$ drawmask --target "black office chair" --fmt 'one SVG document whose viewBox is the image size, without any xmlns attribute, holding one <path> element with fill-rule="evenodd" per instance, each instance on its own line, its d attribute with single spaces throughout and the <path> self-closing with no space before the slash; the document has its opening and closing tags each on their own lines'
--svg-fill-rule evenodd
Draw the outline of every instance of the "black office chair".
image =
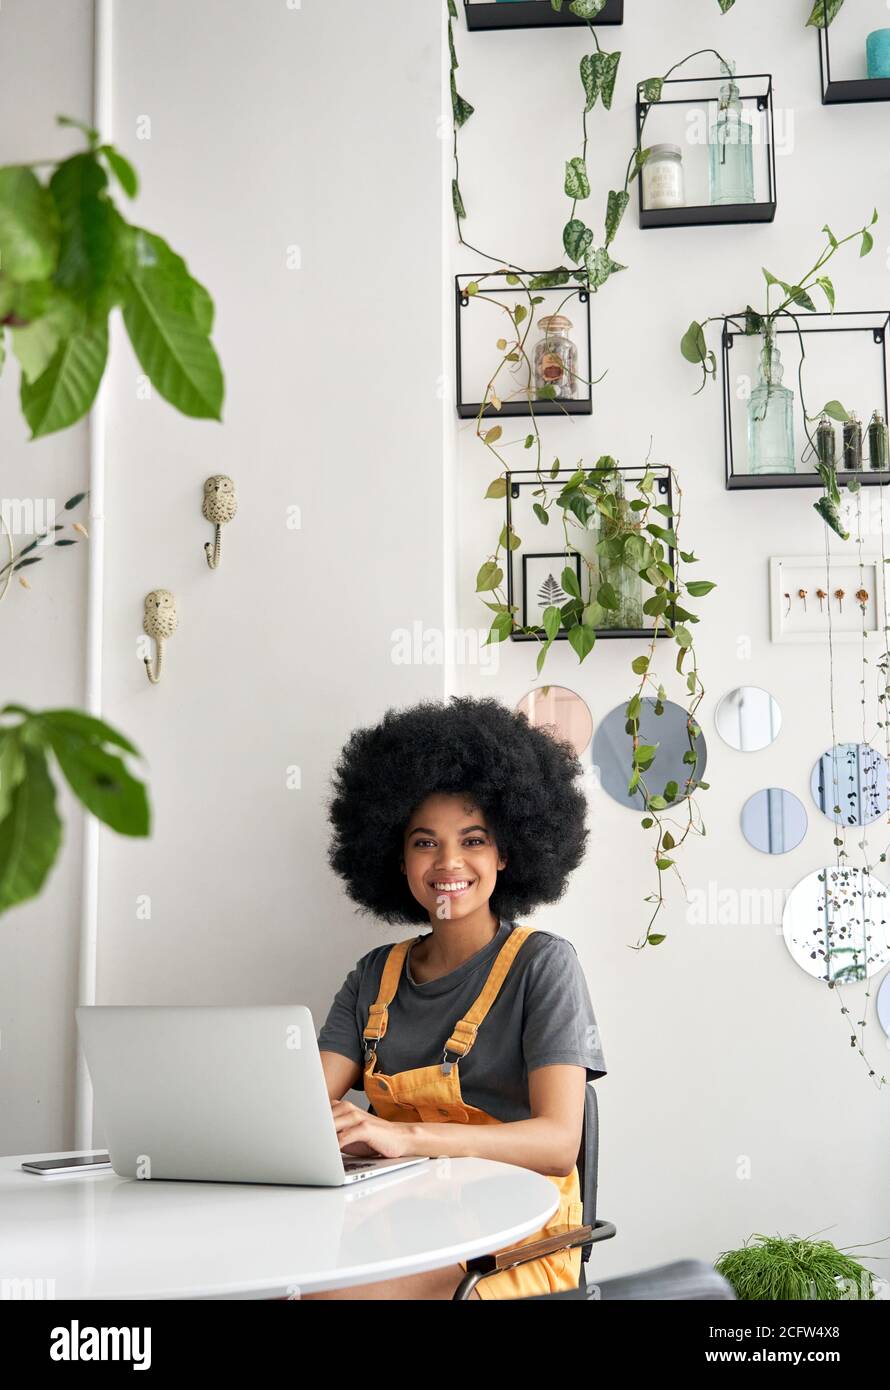
<svg viewBox="0 0 890 1390">
<path fill-rule="evenodd" d="M 578 1227 L 565 1227 L 537 1240 L 510 1250 L 468 1260 L 466 1274 L 452 1297 L 456 1302 L 468 1299 L 477 1283 L 493 1274 L 560 1250 L 582 1247 L 578 1288 L 560 1292 L 531 1296 L 523 1301 L 542 1299 L 562 1299 L 588 1301 L 628 1300 L 732 1300 L 737 1297 L 730 1283 L 704 1260 L 684 1259 L 629 1275 L 617 1277 L 597 1283 L 588 1282 L 585 1269 L 594 1243 L 615 1237 L 615 1224 L 596 1217 L 599 1141 L 597 1096 L 593 1083 L 585 1086 L 585 1101 L 578 1165 L 584 1224 Z"/>
<path fill-rule="evenodd" d="M 454 1301 L 465 1301 L 482 1279 L 549 1254 L 581 1246 L 579 1290 L 568 1291 L 571 1297 L 578 1297 L 586 1287 L 585 1268 L 593 1243 L 614 1237 L 616 1230 L 614 1223 L 596 1218 L 599 1142 L 597 1097 L 593 1084 L 589 1082 L 585 1088 L 585 1098 L 578 1166 L 583 1217 L 583 1224 L 576 1227 L 566 1226 L 555 1230 L 546 1236 L 509 1250 L 467 1260 L 467 1270 L 453 1296 Z"/>
</svg>

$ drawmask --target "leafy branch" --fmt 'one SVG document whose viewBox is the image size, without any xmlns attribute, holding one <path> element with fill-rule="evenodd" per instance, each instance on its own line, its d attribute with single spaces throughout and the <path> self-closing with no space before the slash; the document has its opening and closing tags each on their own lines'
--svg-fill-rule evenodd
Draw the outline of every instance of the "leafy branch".
<svg viewBox="0 0 890 1390">
<path fill-rule="evenodd" d="M 0 913 L 39 894 L 57 857 L 62 839 L 62 825 L 56 807 L 56 791 L 50 771 L 50 756 L 83 806 L 119 834 L 143 837 L 150 833 L 150 812 L 145 785 L 127 770 L 119 751 L 139 757 L 137 750 L 122 734 L 98 719 L 73 709 L 34 711 L 10 703 L 0 713 L 0 770 Z"/>
<path fill-rule="evenodd" d="M 223 372 L 210 339 L 214 309 L 209 293 L 190 274 L 185 263 L 160 236 L 126 222 L 109 194 L 111 178 L 129 199 L 138 193 L 138 177 L 127 159 L 92 128 L 65 116 L 58 123 L 78 129 L 87 141 L 86 149 L 54 165 L 49 161 L 0 167 L 0 370 L 5 356 L 6 331 L 21 369 L 20 405 L 33 439 L 70 427 L 90 410 L 107 364 L 109 314 L 119 307 L 140 367 L 160 394 L 187 417 L 220 419 L 224 392 Z M 53 169 L 45 183 L 35 171 L 50 162 Z"/>
</svg>

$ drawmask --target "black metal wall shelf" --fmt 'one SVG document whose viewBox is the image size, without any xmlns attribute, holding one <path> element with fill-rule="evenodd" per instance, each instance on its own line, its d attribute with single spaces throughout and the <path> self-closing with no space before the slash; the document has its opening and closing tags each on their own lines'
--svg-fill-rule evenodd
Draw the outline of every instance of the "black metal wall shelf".
<svg viewBox="0 0 890 1390">
<path fill-rule="evenodd" d="M 537 489 L 543 484 L 536 469 L 520 469 L 506 472 L 506 522 L 508 535 L 511 534 L 514 517 L 513 503 L 520 498 L 523 489 Z M 648 471 L 654 475 L 661 503 L 673 506 L 673 498 L 670 469 L 663 467 L 622 467 L 617 470 L 623 477 L 631 480 L 642 477 Z M 518 604 L 522 626 L 527 626 L 527 605 L 526 583 L 527 561 L 535 559 L 563 559 L 562 568 L 572 565 L 578 557 L 576 552 L 533 552 L 522 552 L 522 590 Z M 598 641 L 606 638 L 653 639 L 653 626 L 631 629 L 610 627 L 594 629 Z M 518 554 L 508 546 L 506 559 L 507 603 L 512 606 L 515 601 L 514 557 Z M 559 491 L 576 470 L 572 468 L 559 469 L 554 479 L 547 474 L 544 485 Z M 541 628 L 531 633 L 510 633 L 511 640 L 519 642 L 540 641 L 545 631 Z M 568 640 L 568 633 L 562 626 L 554 640 Z M 671 634 L 660 625 L 657 634 L 658 638 L 668 638 Z M 675 564 L 675 551 L 668 546 L 670 562 Z M 671 613 L 663 615 L 670 623 Z"/>
<path fill-rule="evenodd" d="M 747 335 L 744 330 L 746 314 L 742 312 L 724 317 L 721 335 L 723 381 L 722 385 L 725 468 L 725 483 L 728 490 L 782 489 L 823 486 L 816 468 L 800 467 L 800 449 L 796 452 L 799 471 L 793 473 L 758 474 L 737 470 L 733 444 L 732 388 L 730 382 L 730 354 L 737 338 L 760 340 L 759 335 Z M 882 399 L 884 419 L 888 419 L 888 337 L 890 333 L 890 311 L 853 311 L 829 313 L 814 313 L 798 310 L 795 323 L 790 317 L 783 316 L 777 321 L 776 335 L 799 344 L 798 329 L 803 336 L 817 334 L 856 334 L 873 343 L 880 351 L 878 390 Z M 864 465 L 862 470 L 837 472 L 840 485 L 855 479 L 863 486 L 882 486 L 890 483 L 890 470 L 873 470 Z M 797 372 L 789 370 L 785 362 L 785 383 L 798 387 Z M 811 411 L 825 402 L 808 400 L 807 404 Z M 853 403 L 845 402 L 851 410 L 857 408 Z M 867 423 L 863 420 L 863 434 Z"/>
<path fill-rule="evenodd" d="M 588 21 L 573 14 L 568 8 L 569 0 L 565 0 L 561 11 L 554 10 L 549 0 L 464 0 L 467 28 L 471 31 L 549 27 L 584 26 Z M 606 0 L 605 6 L 591 23 L 596 26 L 624 24 L 624 0 Z"/>
<path fill-rule="evenodd" d="M 766 198 L 752 203 L 715 205 L 703 203 L 667 208 L 647 208 L 644 204 L 644 188 L 642 172 L 638 177 L 639 226 L 644 229 L 655 228 L 773 222 L 777 207 L 773 92 L 772 76 L 768 74 L 737 75 L 733 80 L 739 85 L 741 100 L 755 103 L 758 112 L 766 117 L 763 123 L 766 175 Z M 719 88 L 729 80 L 725 75 L 707 78 L 678 78 L 665 81 L 659 102 L 646 102 L 638 87 L 636 107 L 637 145 L 644 149 L 658 141 L 651 138 L 648 129 L 643 143 L 644 122 L 651 125 L 650 110 L 658 107 L 706 105 L 719 99 Z M 664 94 L 682 88 L 697 89 L 675 97 Z M 708 160 L 706 144 L 703 148 L 703 160 Z"/>
<path fill-rule="evenodd" d="M 489 402 L 482 410 L 482 401 L 467 401 L 464 390 L 464 320 L 468 309 L 486 299 L 507 300 L 528 306 L 528 296 L 522 285 L 510 286 L 505 282 L 509 272 L 502 271 L 455 275 L 456 408 L 459 418 L 470 419 L 480 416 L 503 418 L 527 416 L 591 415 L 593 410 L 592 389 L 588 383 L 584 388 L 586 393 L 577 399 L 529 399 L 528 368 L 524 382 L 519 383 L 517 390 L 523 393 L 521 399 L 502 399 L 499 411 Z M 578 349 L 578 374 L 586 384 L 591 380 L 591 332 L 589 292 L 576 283 L 557 287 L 539 288 L 532 291 L 534 297 L 540 296 L 546 303 L 535 307 L 536 322 L 545 313 L 570 311 L 577 304 L 583 305 L 584 329 L 573 328 L 573 339 Z M 510 336 L 493 314 L 482 330 L 488 334 L 487 340 Z M 527 349 L 529 357 L 533 356 L 534 328 L 533 324 Z M 478 293 L 471 295 L 466 292 L 466 285 L 479 283 Z M 524 284 L 532 279 L 536 272 L 529 272 L 522 277 Z"/>
<path fill-rule="evenodd" d="M 831 25 L 817 28 L 819 51 L 822 103 L 826 105 L 860 103 L 880 101 L 890 101 L 890 78 L 863 78 L 838 80 L 832 77 L 830 42 Z"/>
</svg>

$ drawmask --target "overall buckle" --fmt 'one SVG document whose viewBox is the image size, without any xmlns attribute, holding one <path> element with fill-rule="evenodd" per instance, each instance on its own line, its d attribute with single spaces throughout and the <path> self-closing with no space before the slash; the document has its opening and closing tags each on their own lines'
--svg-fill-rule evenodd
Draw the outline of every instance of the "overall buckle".
<svg viewBox="0 0 890 1390">
<path fill-rule="evenodd" d="M 441 1065 L 441 1069 L 444 1075 L 449 1076 L 453 1067 L 457 1067 L 461 1054 L 456 1054 L 456 1061 L 453 1063 L 448 1060 L 448 1050 L 447 1047 L 443 1050 L 443 1060 Z"/>
</svg>

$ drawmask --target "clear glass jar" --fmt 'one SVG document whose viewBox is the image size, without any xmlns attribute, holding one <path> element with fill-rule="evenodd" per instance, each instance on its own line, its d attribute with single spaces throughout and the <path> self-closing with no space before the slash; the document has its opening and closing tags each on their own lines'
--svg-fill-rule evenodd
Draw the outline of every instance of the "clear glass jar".
<svg viewBox="0 0 890 1390">
<path fill-rule="evenodd" d="M 763 333 L 763 346 L 760 356 L 760 381 L 752 392 L 748 407 L 748 449 L 749 469 L 752 474 L 791 473 L 796 472 L 794 441 L 794 392 L 782 384 L 784 370 L 775 340 L 774 324 L 770 322 Z"/>
<path fill-rule="evenodd" d="M 621 473 L 617 473 L 606 481 L 606 491 L 616 500 L 611 517 L 598 510 L 597 517 L 597 548 L 599 585 L 609 584 L 618 598 L 618 609 L 603 609 L 602 628 L 639 630 L 644 628 L 643 597 L 643 581 L 634 563 L 627 557 L 626 542 L 628 535 L 641 535 L 641 524 L 629 506 Z"/>
<path fill-rule="evenodd" d="M 685 193 L 684 174 L 681 147 L 671 144 L 655 144 L 651 149 L 642 169 L 644 210 L 652 210 L 685 206 Z"/>
<path fill-rule="evenodd" d="M 569 335 L 573 323 L 562 314 L 544 315 L 538 322 L 543 335 L 536 345 L 534 352 L 534 379 L 536 394 L 540 397 L 543 390 L 545 399 L 572 400 L 576 398 L 577 369 L 577 347 Z"/>
</svg>

